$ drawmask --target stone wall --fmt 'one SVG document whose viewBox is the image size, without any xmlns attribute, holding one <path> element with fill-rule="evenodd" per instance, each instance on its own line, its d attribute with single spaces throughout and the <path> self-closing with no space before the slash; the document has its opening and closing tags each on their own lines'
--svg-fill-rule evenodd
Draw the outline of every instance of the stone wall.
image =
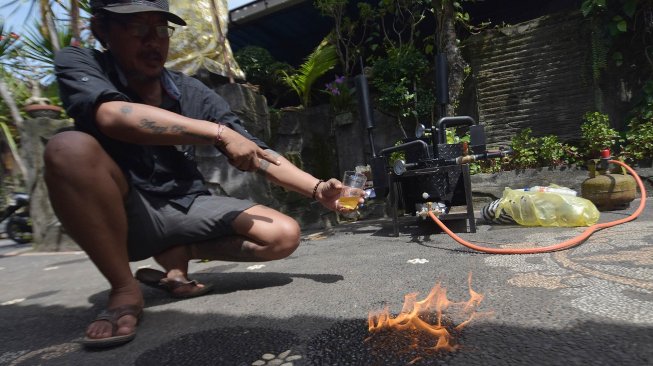
<svg viewBox="0 0 653 366">
<path fill-rule="evenodd" d="M 265 178 L 254 173 L 240 171 L 229 164 L 226 157 L 212 146 L 198 146 L 196 150 L 196 161 L 200 170 L 203 174 L 211 190 L 216 193 L 244 199 L 250 199 L 258 203 L 274 207 L 279 205 L 272 194 L 272 188 Z M 230 105 L 234 113 L 239 116 L 247 130 L 254 135 L 269 143 L 271 134 L 269 120 L 269 112 L 265 98 L 249 88 L 241 84 L 222 84 L 213 89 L 224 98 Z"/>
<path fill-rule="evenodd" d="M 591 69 L 591 53 L 590 32 L 586 20 L 577 12 L 542 17 L 524 23 L 487 31 L 469 38 L 464 44 L 465 58 L 471 66 L 472 74 L 467 83 L 463 113 L 472 115 L 485 126 L 489 145 L 507 145 L 515 134 L 524 128 L 532 128 L 534 136 L 556 135 L 563 141 L 579 140 L 582 117 L 586 112 L 596 110 L 595 103 L 596 98 Z"/>
</svg>

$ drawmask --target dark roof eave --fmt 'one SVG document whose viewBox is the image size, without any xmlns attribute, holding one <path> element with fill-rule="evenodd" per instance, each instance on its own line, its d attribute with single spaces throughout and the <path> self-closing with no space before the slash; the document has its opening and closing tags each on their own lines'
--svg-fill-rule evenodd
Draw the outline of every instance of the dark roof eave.
<svg viewBox="0 0 653 366">
<path fill-rule="evenodd" d="M 229 22 L 235 24 L 242 25 L 268 15 L 303 2 L 308 0 L 257 0 L 234 9 L 229 12 Z"/>
</svg>

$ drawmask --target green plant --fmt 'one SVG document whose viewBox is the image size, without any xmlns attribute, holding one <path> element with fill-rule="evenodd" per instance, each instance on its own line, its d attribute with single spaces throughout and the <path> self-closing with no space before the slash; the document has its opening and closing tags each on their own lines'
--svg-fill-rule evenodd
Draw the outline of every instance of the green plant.
<svg viewBox="0 0 653 366">
<path fill-rule="evenodd" d="M 303 107 L 309 107 L 311 95 L 313 85 L 316 80 L 334 67 L 337 61 L 337 57 L 334 46 L 329 44 L 324 39 L 306 59 L 304 63 L 292 74 L 282 71 L 284 81 L 298 96 Z"/>
<path fill-rule="evenodd" d="M 624 157 L 634 161 L 649 159 L 653 156 L 653 80 L 647 80 L 642 89 L 642 92 L 631 113 L 628 129 L 625 134 L 626 144 L 624 150 Z"/>
<path fill-rule="evenodd" d="M 503 162 L 504 169 L 522 169 L 527 168 L 550 167 L 572 164 L 576 163 L 580 160 L 576 148 L 559 141 L 557 136 L 553 135 L 538 137 L 532 136 L 532 129 L 526 128 L 514 136 L 511 141 L 511 147 L 514 152 L 513 156 Z"/>
<path fill-rule="evenodd" d="M 20 37 L 19 35 L 11 31 L 5 29 L 4 23 L 0 23 L 0 66 L 5 67 L 12 66 L 8 59 L 15 52 L 16 48 L 16 43 Z"/>
<path fill-rule="evenodd" d="M 429 74 L 429 65 L 424 55 L 412 46 L 408 46 L 401 48 L 395 48 L 388 50 L 388 57 L 377 60 L 373 66 L 373 76 L 371 83 L 377 91 L 375 101 L 376 106 L 387 113 L 397 116 L 397 122 L 404 136 L 408 136 L 403 128 L 402 121 L 410 118 L 418 121 L 422 119 L 430 120 L 434 103 L 434 98 L 431 90 L 433 89 L 429 79 L 423 76 Z"/>
<path fill-rule="evenodd" d="M 551 167 L 556 166 L 577 164 L 583 161 L 583 160 L 578 151 L 578 148 L 559 141 L 557 135 L 547 135 L 539 138 L 538 161 L 541 166 L 547 166 Z"/>
<path fill-rule="evenodd" d="M 513 149 L 514 153 L 510 160 L 509 166 L 516 168 L 531 168 L 537 166 L 537 140 L 532 135 L 532 130 L 528 128 L 516 134 L 511 140 L 511 148 Z"/>
<path fill-rule="evenodd" d="M 325 15 L 334 19 L 334 27 L 329 36 L 337 50 L 344 75 L 349 76 L 363 60 L 369 65 L 374 65 L 374 79 L 381 69 L 399 70 L 390 59 L 399 57 L 409 59 L 413 55 L 397 53 L 411 49 L 428 57 L 423 57 L 428 70 L 433 70 L 433 54 L 446 52 L 449 66 L 449 104 L 447 113 L 453 114 L 462 94 L 465 71 L 469 66 L 462 57 L 457 30 L 462 28 L 466 34 L 477 33 L 488 24 L 472 25 L 471 17 L 463 8 L 463 3 L 477 0 L 417 0 L 413 1 L 399 0 L 381 0 L 371 5 L 366 2 L 355 2 L 356 7 L 350 6 L 351 0 L 315 0 L 315 6 Z M 373 94 L 382 96 L 375 99 L 375 105 L 385 112 L 397 116 L 397 124 L 404 136 L 407 136 L 401 121 L 409 118 L 433 120 L 432 102 L 434 98 L 432 94 L 433 87 L 432 72 L 418 69 L 409 69 L 408 73 L 401 76 L 385 79 L 374 86 Z M 372 85 L 376 81 L 371 79 Z"/>
<path fill-rule="evenodd" d="M 401 160 L 406 161 L 406 155 L 405 151 L 401 150 L 397 151 L 395 151 L 390 154 L 389 163 L 392 164 L 397 160 Z M 404 143 L 403 139 L 398 141 L 396 141 L 394 145 L 395 147 L 400 145 Z"/>
<path fill-rule="evenodd" d="M 504 158 L 496 158 L 492 159 L 483 160 L 471 163 L 470 164 L 470 174 L 489 173 L 495 173 L 503 171 L 504 162 Z"/>
<path fill-rule="evenodd" d="M 608 115 L 597 112 L 588 112 L 583 116 L 584 121 L 581 126 L 581 139 L 582 137 L 581 147 L 586 158 L 591 159 L 600 157 L 600 152 L 604 149 L 608 148 L 613 152 L 621 141 L 619 134 L 616 130 L 610 127 L 610 121 Z"/>
<path fill-rule="evenodd" d="M 31 27 L 26 30 L 22 37 L 22 51 L 27 59 L 50 66 L 52 66 L 55 52 L 57 51 L 56 47 L 50 39 L 50 38 L 41 33 L 41 28 L 39 27 L 39 23 L 34 23 Z M 72 39 L 72 35 L 68 29 L 61 27 L 56 32 L 57 44 L 69 45 Z"/>
<path fill-rule="evenodd" d="M 16 77 L 16 75 L 4 69 L 0 69 L 0 82 L 7 92 L 6 99 L 4 94 L 1 102 L 0 103 L 0 122 L 7 122 L 13 128 L 19 127 L 15 120 L 21 116 L 14 116 L 15 113 L 20 114 L 22 111 L 18 110 L 25 100 L 30 97 L 30 90 L 26 83 Z M 17 131 L 12 131 L 12 134 L 17 138 Z M 11 105 L 12 102 L 16 105 Z"/>
<path fill-rule="evenodd" d="M 465 135 L 461 136 L 458 135 L 455 128 L 447 128 L 445 132 L 446 139 L 446 143 L 449 144 L 461 143 L 464 142 L 469 143 L 471 138 L 468 132 Z"/>
<path fill-rule="evenodd" d="M 650 79 L 645 82 L 640 95 L 635 102 L 635 106 L 631 112 L 631 121 L 644 121 L 653 120 L 653 79 Z"/>
<path fill-rule="evenodd" d="M 314 0 L 315 7 L 324 15 L 333 18 L 334 22 L 334 27 L 328 37 L 336 47 L 336 51 L 344 75 L 351 75 L 353 66 L 358 62 L 358 58 L 362 55 L 363 51 L 366 47 L 376 47 L 376 44 L 370 45 L 368 35 L 368 28 L 376 15 L 371 5 L 363 2 L 356 3 L 358 10 L 358 17 L 355 19 L 348 15 L 349 0 Z"/>
<path fill-rule="evenodd" d="M 275 106 L 286 91 L 286 87 L 282 78 L 282 72 L 292 72 L 292 66 L 286 63 L 277 61 L 266 49 L 256 46 L 247 46 L 235 52 L 234 56 L 239 65 L 246 75 L 247 81 L 252 84 L 259 86 L 261 94 L 265 95 L 270 105 Z"/>
<path fill-rule="evenodd" d="M 17 141 L 19 136 L 18 128 L 22 126 L 23 119 L 19 106 L 23 101 L 29 97 L 29 90 L 23 80 L 19 79 L 20 75 L 16 71 L 15 66 L 18 62 L 17 57 L 20 47 L 20 41 L 21 37 L 17 34 L 5 28 L 3 23 L 0 23 L 0 122 L 7 122 L 11 134 Z"/>
<path fill-rule="evenodd" d="M 632 121 L 629 125 L 629 129 L 626 134 L 626 138 L 627 144 L 624 150 L 624 155 L 629 159 L 635 161 L 639 161 L 653 158 L 653 117 L 647 121 L 642 122 L 636 121 Z"/>
<path fill-rule="evenodd" d="M 331 106 L 336 114 L 351 111 L 353 107 L 353 96 L 355 89 L 350 88 L 347 84 L 345 77 L 336 75 L 336 77 L 334 81 L 325 85 L 325 91 L 329 96 Z"/>
<path fill-rule="evenodd" d="M 583 16 L 590 19 L 592 30 L 591 38 L 592 56 L 592 66 L 594 79 L 598 80 L 602 71 L 608 67 L 609 57 L 611 54 L 611 61 L 617 66 L 623 65 L 624 55 L 618 41 L 619 37 L 630 32 L 634 35 L 638 32 L 645 36 L 647 27 L 638 26 L 642 21 L 646 24 L 646 8 L 653 4 L 652 0 L 584 0 L 581 5 L 581 12 Z"/>
</svg>

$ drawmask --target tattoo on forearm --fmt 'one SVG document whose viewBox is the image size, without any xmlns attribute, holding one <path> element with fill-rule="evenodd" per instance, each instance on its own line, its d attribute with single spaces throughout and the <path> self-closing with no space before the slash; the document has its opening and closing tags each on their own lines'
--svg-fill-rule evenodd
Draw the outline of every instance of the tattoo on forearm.
<svg viewBox="0 0 653 366">
<path fill-rule="evenodd" d="M 212 142 L 213 138 L 212 137 L 199 134 L 192 132 L 187 131 L 186 127 L 178 125 L 174 125 L 170 127 L 168 127 L 157 125 L 157 122 L 146 118 L 142 118 L 140 122 L 139 126 L 144 129 L 149 130 L 155 134 L 163 134 L 169 132 L 175 134 L 189 136 L 201 139 L 208 142 Z M 130 114 L 132 111 L 132 106 L 126 105 L 120 108 L 121 113 L 126 114 Z"/>
<path fill-rule="evenodd" d="M 140 122 L 140 126 L 145 129 L 149 130 L 156 134 L 162 134 L 168 131 L 168 128 L 163 126 L 158 126 L 155 121 L 150 120 L 146 119 L 142 119 Z"/>
<path fill-rule="evenodd" d="M 266 175 L 270 166 L 271 165 L 269 161 L 261 159 L 260 162 L 259 170 L 257 170 L 257 173 L 263 176 L 267 176 Z M 275 160 L 279 159 L 281 155 L 275 151 L 271 149 L 266 149 L 265 152 L 269 155 Z"/>
<path fill-rule="evenodd" d="M 265 151 L 273 158 L 276 160 L 278 160 L 281 156 L 280 154 L 275 151 L 271 149 L 266 149 Z"/>
<path fill-rule="evenodd" d="M 131 106 L 129 105 L 123 105 L 122 107 L 121 105 L 120 112 L 123 114 L 128 115 L 126 114 L 131 114 L 132 110 L 133 110 Z"/>
<path fill-rule="evenodd" d="M 181 134 L 186 134 L 186 128 L 182 126 L 174 125 L 170 127 L 172 133 Z"/>
<path fill-rule="evenodd" d="M 261 159 L 259 164 L 259 168 L 257 171 L 257 173 L 262 175 L 265 176 L 270 165 L 270 162 L 266 160 L 262 159 Z"/>
</svg>

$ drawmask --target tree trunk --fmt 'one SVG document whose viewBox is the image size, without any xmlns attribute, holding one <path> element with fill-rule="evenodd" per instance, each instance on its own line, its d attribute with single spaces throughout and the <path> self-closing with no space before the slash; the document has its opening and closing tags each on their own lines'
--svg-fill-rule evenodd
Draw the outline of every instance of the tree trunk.
<svg viewBox="0 0 653 366">
<path fill-rule="evenodd" d="M 436 36 L 438 49 L 446 54 L 449 70 L 449 77 L 448 81 L 449 87 L 449 104 L 447 107 L 447 115 L 455 115 L 455 110 L 457 106 L 463 90 L 464 76 L 464 70 L 467 65 L 457 44 L 457 36 L 455 28 L 455 9 L 451 0 L 433 0 L 433 5 L 438 21 L 436 32 Z"/>
<path fill-rule="evenodd" d="M 41 31 L 44 37 L 49 37 L 52 47 L 52 52 L 58 52 L 60 49 L 59 39 L 55 23 L 54 22 L 54 16 L 48 0 L 41 0 L 40 3 L 41 13 L 42 27 L 45 27 L 45 32 Z"/>
<path fill-rule="evenodd" d="M 70 27 L 73 39 L 72 41 L 72 45 L 77 46 L 81 45 L 80 22 L 80 18 L 79 1 L 70 1 L 70 12 L 71 22 Z"/>
</svg>

